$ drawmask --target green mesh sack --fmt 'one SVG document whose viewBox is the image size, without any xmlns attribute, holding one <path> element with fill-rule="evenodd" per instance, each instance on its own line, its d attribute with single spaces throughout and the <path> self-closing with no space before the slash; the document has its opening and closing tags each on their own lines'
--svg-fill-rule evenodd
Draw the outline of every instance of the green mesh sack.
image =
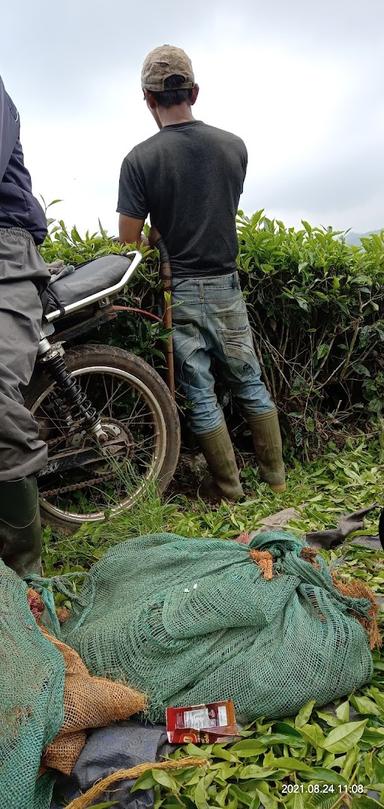
<svg viewBox="0 0 384 809">
<path fill-rule="evenodd" d="M 28 606 L 26 584 L 0 560 L 0 651 L 0 806 L 8 809 L 46 809 L 50 806 L 53 783 L 52 774 L 38 776 L 43 749 L 57 735 L 63 722 L 64 661 L 61 655 L 40 631 Z"/>
<path fill-rule="evenodd" d="M 188 539 L 166 533 L 139 537 L 113 547 L 91 570 L 81 591 L 81 605 L 74 605 L 73 614 L 63 629 L 64 640 L 77 650 L 91 673 L 125 681 L 148 694 L 150 699 L 149 717 L 154 721 L 163 720 L 165 706 L 196 704 L 232 698 L 240 721 L 248 722 L 259 716 L 278 717 L 296 713 L 310 698 L 320 705 L 346 694 L 369 680 L 373 670 L 367 634 L 355 616 L 367 617 L 370 604 L 366 600 L 343 597 L 335 588 L 323 559 L 317 555 L 315 567 L 300 556 L 303 544 L 287 532 L 271 532 L 258 535 L 248 547 L 231 541 Z M 273 579 L 266 580 L 259 566 L 251 558 L 250 549 L 269 550 L 274 558 Z"/>
</svg>

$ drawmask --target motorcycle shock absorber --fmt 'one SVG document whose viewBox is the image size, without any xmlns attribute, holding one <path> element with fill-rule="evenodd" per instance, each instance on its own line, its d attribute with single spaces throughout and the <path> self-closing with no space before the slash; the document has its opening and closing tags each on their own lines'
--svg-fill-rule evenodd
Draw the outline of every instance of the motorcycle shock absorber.
<svg viewBox="0 0 384 809">
<path fill-rule="evenodd" d="M 98 413 L 74 377 L 69 374 L 63 357 L 64 353 L 61 344 L 51 345 L 46 337 L 42 335 L 40 340 L 38 352 L 39 360 L 44 364 L 52 378 L 58 386 L 60 392 L 63 396 L 70 409 L 72 418 L 81 420 L 88 431 L 93 432 L 96 436 L 98 440 L 102 441 L 108 438 L 102 427 L 101 421 Z"/>
</svg>

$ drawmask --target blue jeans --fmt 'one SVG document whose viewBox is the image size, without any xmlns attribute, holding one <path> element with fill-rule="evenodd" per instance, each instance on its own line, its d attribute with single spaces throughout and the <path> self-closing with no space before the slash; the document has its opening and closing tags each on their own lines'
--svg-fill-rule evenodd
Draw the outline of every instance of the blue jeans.
<svg viewBox="0 0 384 809">
<path fill-rule="evenodd" d="M 212 359 L 218 364 L 220 373 L 244 412 L 244 416 L 259 414 L 274 410 L 275 406 L 261 378 L 261 370 L 254 351 L 252 334 L 237 272 L 228 275 L 201 279 L 173 279 L 173 317 L 174 331 L 173 338 L 176 375 L 185 395 L 191 406 L 189 417 L 190 427 L 195 434 L 207 433 L 220 426 L 224 419 L 223 414 L 215 393 L 215 382 L 211 367 Z"/>
</svg>

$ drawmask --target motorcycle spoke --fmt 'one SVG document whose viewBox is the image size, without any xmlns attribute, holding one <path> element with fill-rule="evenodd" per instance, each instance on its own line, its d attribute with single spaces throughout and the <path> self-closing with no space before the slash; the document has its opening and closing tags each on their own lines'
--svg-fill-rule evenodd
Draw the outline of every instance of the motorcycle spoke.
<svg viewBox="0 0 384 809">
<path fill-rule="evenodd" d="M 124 396 L 124 390 L 117 399 L 114 398 L 116 394 L 120 389 L 123 383 L 120 383 L 118 387 L 116 393 L 112 392 L 106 403 L 104 405 L 99 411 L 100 415 L 104 415 L 106 407 L 111 406 L 111 402 L 113 401 L 113 404 L 116 404 L 118 400 Z M 105 381 L 103 376 L 104 385 L 105 387 Z M 111 415 L 111 411 L 110 409 L 109 415 Z M 106 390 L 106 395 L 108 395 L 107 392 Z"/>
<path fill-rule="evenodd" d="M 55 429 L 59 430 L 64 438 L 66 437 L 66 432 L 68 433 L 68 424 L 61 418 L 51 415 L 42 407 L 41 412 L 47 423 L 47 426 L 52 425 Z M 39 414 L 39 424 L 41 421 L 40 412 Z M 60 422 L 64 423 L 62 428 Z M 65 428 L 67 429 L 65 433 Z"/>
<path fill-rule="evenodd" d="M 47 504 L 59 513 L 87 514 L 93 519 L 95 514 L 103 514 L 104 510 L 116 507 L 127 499 L 135 498 L 152 477 L 157 477 L 163 456 L 161 450 L 166 441 L 163 418 L 150 389 L 140 386 L 140 380 L 133 380 L 123 372 L 112 368 L 110 373 L 97 373 L 86 367 L 83 372 L 78 374 L 77 381 L 100 417 L 102 426 L 108 437 L 99 447 L 100 452 L 95 455 L 98 446 L 96 436 L 88 433 L 79 419 L 69 427 L 59 408 L 65 406 L 59 399 L 56 387 L 50 389 L 34 414 L 37 419 L 51 449 L 52 472 L 43 478 L 41 493 Z M 84 463 L 76 465 L 76 451 L 83 453 Z M 55 472 L 55 463 L 61 465 L 60 472 Z M 111 448 L 108 456 L 108 440 Z"/>
<path fill-rule="evenodd" d="M 137 449 L 139 447 L 143 447 L 146 443 L 150 442 L 153 444 L 155 440 L 156 436 L 156 434 L 153 435 L 155 436 L 150 436 L 138 441 L 135 441 L 135 449 Z"/>
</svg>

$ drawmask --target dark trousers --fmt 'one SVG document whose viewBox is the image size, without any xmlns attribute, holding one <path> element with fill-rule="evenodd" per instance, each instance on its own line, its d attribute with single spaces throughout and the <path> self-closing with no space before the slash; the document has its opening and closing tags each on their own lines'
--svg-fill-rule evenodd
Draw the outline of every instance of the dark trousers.
<svg viewBox="0 0 384 809">
<path fill-rule="evenodd" d="M 46 445 L 38 436 L 37 422 L 24 405 L 22 390 L 31 380 L 38 349 L 42 309 L 38 288 L 47 283 L 49 271 L 38 253 L 31 237 L 24 230 L 13 229 L 0 229 L 0 481 L 13 480 L 36 473 L 45 465 L 47 457 Z"/>
</svg>

